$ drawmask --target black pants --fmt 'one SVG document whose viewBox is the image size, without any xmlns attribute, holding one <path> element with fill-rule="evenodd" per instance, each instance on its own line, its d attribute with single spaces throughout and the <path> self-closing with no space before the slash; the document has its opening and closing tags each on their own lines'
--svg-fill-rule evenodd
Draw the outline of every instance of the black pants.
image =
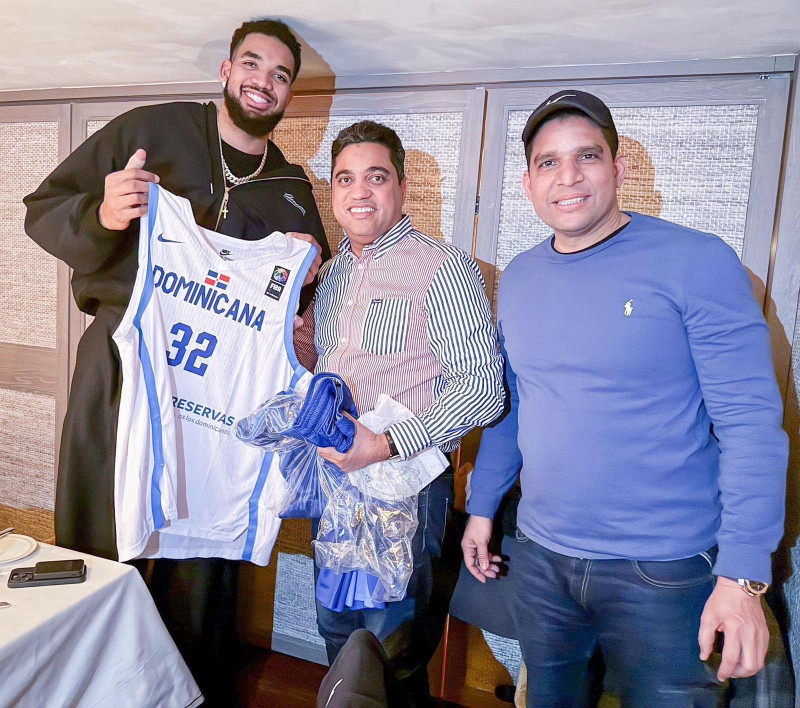
<svg viewBox="0 0 800 708">
<path fill-rule="evenodd" d="M 233 704 L 235 667 L 237 601 L 240 562 L 214 558 L 208 559 L 197 558 L 185 560 L 157 559 L 151 561 L 144 559 L 131 561 L 145 580 L 160 615 L 206 699 L 205 706 L 229 706 Z"/>
<path fill-rule="evenodd" d="M 320 634 L 325 640 L 329 663 L 333 662 L 351 634 L 358 628 L 368 629 L 380 640 L 387 654 L 390 666 L 399 683 L 400 705 L 409 707 L 429 705 L 430 701 L 427 666 L 437 647 L 441 638 L 457 576 L 461 557 L 459 545 L 463 525 L 453 517 L 453 473 L 449 471 L 435 480 L 418 495 L 419 526 L 412 542 L 414 566 L 406 598 L 398 602 L 388 603 L 386 609 L 371 609 L 335 612 L 317 603 L 317 621 Z M 312 529 L 316 536 L 316 523 Z"/>
</svg>

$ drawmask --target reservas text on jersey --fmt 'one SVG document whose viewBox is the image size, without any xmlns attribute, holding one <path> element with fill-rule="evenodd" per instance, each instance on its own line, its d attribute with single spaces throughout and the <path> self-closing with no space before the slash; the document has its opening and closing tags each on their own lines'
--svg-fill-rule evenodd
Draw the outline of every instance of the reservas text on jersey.
<svg viewBox="0 0 800 708">
<path fill-rule="evenodd" d="M 265 310 L 237 298 L 233 299 L 223 291 L 195 280 L 189 280 L 173 271 L 165 271 L 161 266 L 155 265 L 153 269 L 154 286 L 166 294 L 182 298 L 184 302 L 224 317 L 233 319 L 234 321 L 261 331 L 265 317 Z"/>
<path fill-rule="evenodd" d="M 230 426 L 235 422 L 235 417 L 231 415 L 227 415 L 224 411 L 218 411 L 202 404 L 198 403 L 174 396 L 172 396 L 173 406 L 178 409 L 186 411 L 225 425 Z"/>
</svg>

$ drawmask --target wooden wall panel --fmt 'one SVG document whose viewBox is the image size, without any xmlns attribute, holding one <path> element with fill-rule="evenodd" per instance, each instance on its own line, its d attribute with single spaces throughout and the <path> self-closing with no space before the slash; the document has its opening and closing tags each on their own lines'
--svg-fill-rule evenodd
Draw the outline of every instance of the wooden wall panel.
<svg viewBox="0 0 800 708">
<path fill-rule="evenodd" d="M 0 310 L 0 407 L 5 412 L 4 424 L 0 429 L 0 525 L 12 526 L 41 540 L 52 540 L 55 479 L 61 425 L 66 408 L 68 363 L 68 311 L 67 268 L 29 239 L 24 232 L 25 209 L 21 198 L 33 191 L 67 153 L 69 148 L 69 107 L 65 105 L 0 107 L 0 280 L 4 305 Z"/>
</svg>

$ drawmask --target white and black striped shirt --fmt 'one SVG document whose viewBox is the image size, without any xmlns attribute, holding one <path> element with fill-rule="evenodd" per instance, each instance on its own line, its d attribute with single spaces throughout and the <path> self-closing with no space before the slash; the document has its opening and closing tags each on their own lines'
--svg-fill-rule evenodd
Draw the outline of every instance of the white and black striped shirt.
<svg viewBox="0 0 800 708">
<path fill-rule="evenodd" d="M 306 323 L 296 336 L 298 350 L 310 344 L 312 331 L 317 358 L 316 371 L 330 371 L 341 375 L 351 388 L 360 412 L 372 410 L 379 395 L 385 393 L 409 408 L 417 416 L 389 428 L 403 459 L 435 444 L 446 452 L 456 448 L 461 437 L 474 427 L 492 422 L 503 409 L 502 361 L 497 349 L 496 334 L 482 276 L 475 262 L 461 250 L 413 230 L 409 217 L 405 215 L 392 229 L 362 251 L 360 259 L 352 252 L 347 236 L 342 240 L 338 254 L 321 268 L 312 319 L 305 314 Z"/>
</svg>

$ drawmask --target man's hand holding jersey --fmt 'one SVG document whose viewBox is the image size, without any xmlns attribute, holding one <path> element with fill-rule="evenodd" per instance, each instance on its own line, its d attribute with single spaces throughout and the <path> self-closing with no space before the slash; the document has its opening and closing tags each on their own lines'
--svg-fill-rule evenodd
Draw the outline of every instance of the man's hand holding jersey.
<svg viewBox="0 0 800 708">
<path fill-rule="evenodd" d="M 286 235 L 293 238 L 310 243 L 316 250 L 316 256 L 305 278 L 303 285 L 308 285 L 314 281 L 318 272 L 322 262 L 321 253 L 321 247 L 315 238 L 311 234 L 296 232 L 287 232 Z"/>
<path fill-rule="evenodd" d="M 104 198 L 99 208 L 98 217 L 101 225 L 108 230 L 121 231 L 127 229 L 133 219 L 143 216 L 147 211 L 149 184 L 159 182 L 158 176 L 143 169 L 146 158 L 146 150 L 138 149 L 129 159 L 124 169 L 109 174 L 105 177 Z"/>
</svg>

